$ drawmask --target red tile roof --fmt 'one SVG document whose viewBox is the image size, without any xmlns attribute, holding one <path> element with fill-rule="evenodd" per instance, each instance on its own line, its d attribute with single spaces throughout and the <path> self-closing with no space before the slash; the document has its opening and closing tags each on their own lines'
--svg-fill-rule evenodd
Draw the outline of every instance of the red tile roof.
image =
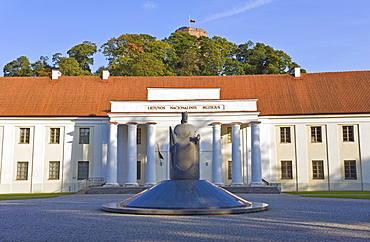
<svg viewBox="0 0 370 242">
<path fill-rule="evenodd" d="M 103 82 L 100 77 L 89 77 L 79 76 L 75 77 L 63 76 L 56 80 L 52 80 L 47 77 L 0 77 L 0 116 L 106 116 L 110 109 L 110 101 L 140 101 L 147 100 L 147 88 L 221 88 L 221 99 L 258 99 L 257 106 L 262 115 L 284 115 L 319 114 L 370 113 L 370 71 L 356 71 L 352 72 L 312 73 L 302 74 L 300 79 L 296 79 L 291 75 L 265 75 L 186 77 L 110 77 L 108 82 Z"/>
</svg>

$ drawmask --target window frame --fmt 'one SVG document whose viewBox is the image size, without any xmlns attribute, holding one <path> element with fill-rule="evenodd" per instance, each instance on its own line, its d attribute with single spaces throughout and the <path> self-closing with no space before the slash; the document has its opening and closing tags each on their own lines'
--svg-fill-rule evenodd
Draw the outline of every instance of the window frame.
<svg viewBox="0 0 370 242">
<path fill-rule="evenodd" d="M 60 128 L 51 127 L 49 130 L 50 131 L 49 144 L 60 144 Z"/>
<path fill-rule="evenodd" d="M 78 161 L 77 174 L 77 180 L 82 180 L 89 179 L 89 172 L 90 166 L 89 161 Z M 83 174 L 87 176 L 81 176 L 81 175 L 83 171 L 83 170 L 80 169 L 83 168 L 88 172 L 85 174 Z M 87 164 L 87 166 L 83 167 L 82 168 L 82 164 Z"/>
<path fill-rule="evenodd" d="M 344 160 L 344 179 L 347 180 L 357 180 L 357 173 L 356 160 Z M 349 166 L 346 165 L 349 164 Z"/>
<path fill-rule="evenodd" d="M 28 180 L 28 174 L 29 162 L 27 161 L 18 161 L 17 164 L 17 171 L 16 180 L 19 181 L 24 181 Z"/>
<path fill-rule="evenodd" d="M 293 179 L 293 164 L 292 160 L 281 160 L 281 179 Z M 286 166 L 286 164 L 289 164 L 289 166 Z"/>
<path fill-rule="evenodd" d="M 343 125 L 342 128 L 342 138 L 343 142 L 353 142 L 355 141 L 354 132 L 355 128 L 354 130 L 354 125 Z"/>
<path fill-rule="evenodd" d="M 25 128 L 21 127 L 20 129 L 19 127 L 19 144 L 30 144 L 30 132 L 31 134 L 30 128 Z"/>
<path fill-rule="evenodd" d="M 79 144 L 90 144 L 90 128 L 88 127 L 80 127 L 79 130 Z"/>
<path fill-rule="evenodd" d="M 310 126 L 310 131 L 311 143 L 321 143 L 323 142 L 322 135 L 322 126 Z"/>
<path fill-rule="evenodd" d="M 325 179 L 324 168 L 324 161 L 322 160 L 312 160 L 312 179 L 315 180 L 321 180 Z"/>
<path fill-rule="evenodd" d="M 49 161 L 49 178 L 47 179 L 52 180 L 59 180 L 60 178 L 60 161 Z M 57 166 L 51 165 L 53 164 L 58 164 Z"/>
<path fill-rule="evenodd" d="M 291 127 L 280 127 L 280 143 L 291 143 Z"/>
</svg>

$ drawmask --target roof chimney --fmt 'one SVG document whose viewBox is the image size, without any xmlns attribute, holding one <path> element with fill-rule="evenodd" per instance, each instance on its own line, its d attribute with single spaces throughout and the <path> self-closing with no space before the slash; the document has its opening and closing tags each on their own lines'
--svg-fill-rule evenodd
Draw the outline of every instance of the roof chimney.
<svg viewBox="0 0 370 242">
<path fill-rule="evenodd" d="M 301 76 L 301 67 L 297 66 L 292 68 L 290 73 L 296 78 L 300 78 Z"/>
<path fill-rule="evenodd" d="M 103 71 L 102 69 L 102 79 L 104 80 L 108 80 L 108 79 L 110 75 L 109 70 L 108 69 L 104 69 Z"/>
<path fill-rule="evenodd" d="M 53 69 L 52 72 L 52 80 L 56 80 L 63 74 L 57 69 Z"/>
</svg>

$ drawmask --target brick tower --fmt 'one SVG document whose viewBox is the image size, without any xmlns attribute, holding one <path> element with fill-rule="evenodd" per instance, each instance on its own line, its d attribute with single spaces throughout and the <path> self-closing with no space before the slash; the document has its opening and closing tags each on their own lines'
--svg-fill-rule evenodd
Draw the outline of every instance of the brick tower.
<svg viewBox="0 0 370 242">
<path fill-rule="evenodd" d="M 189 35 L 193 35 L 197 37 L 203 36 L 208 37 L 208 36 L 207 32 L 202 29 L 198 28 L 194 28 L 185 26 L 180 28 L 175 31 L 176 33 L 181 32 L 185 32 L 191 34 Z"/>
</svg>

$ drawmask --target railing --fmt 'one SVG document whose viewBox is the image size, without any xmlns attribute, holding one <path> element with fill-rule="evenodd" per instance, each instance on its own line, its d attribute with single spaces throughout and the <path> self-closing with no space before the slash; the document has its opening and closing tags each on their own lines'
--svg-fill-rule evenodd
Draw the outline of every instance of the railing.
<svg viewBox="0 0 370 242">
<path fill-rule="evenodd" d="M 68 188 L 68 190 L 70 193 L 74 193 L 79 191 L 83 189 L 88 187 L 101 186 L 104 182 L 104 178 L 102 177 L 95 177 L 91 178 L 85 179 L 79 182 L 72 185 Z"/>
<path fill-rule="evenodd" d="M 280 188 L 281 187 L 281 183 L 271 183 L 267 181 L 264 179 L 262 179 L 263 183 L 267 186 L 277 187 Z"/>
</svg>

